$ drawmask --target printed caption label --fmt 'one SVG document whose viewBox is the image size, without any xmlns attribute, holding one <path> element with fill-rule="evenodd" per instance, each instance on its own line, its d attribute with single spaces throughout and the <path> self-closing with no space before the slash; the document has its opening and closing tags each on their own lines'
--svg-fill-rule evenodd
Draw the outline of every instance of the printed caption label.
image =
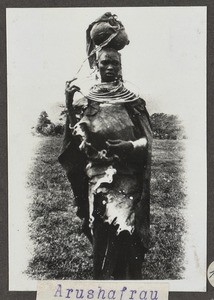
<svg viewBox="0 0 214 300">
<path fill-rule="evenodd" d="M 163 282 L 165 283 L 160 283 L 140 281 L 95 281 L 85 280 L 81 281 L 75 280 L 63 280 L 59 281 L 55 280 L 47 280 L 42 281 L 38 281 L 37 292 L 37 300 L 81 300 L 168 300 L 169 283 Z"/>
</svg>

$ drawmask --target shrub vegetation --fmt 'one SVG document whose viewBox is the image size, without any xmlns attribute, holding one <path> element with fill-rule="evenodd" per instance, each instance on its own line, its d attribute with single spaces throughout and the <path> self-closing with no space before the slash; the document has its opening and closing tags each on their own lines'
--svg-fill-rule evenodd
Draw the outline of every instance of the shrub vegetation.
<svg viewBox="0 0 214 300">
<path fill-rule="evenodd" d="M 184 127 L 183 127 L 179 118 L 175 115 L 170 115 L 162 113 L 155 113 L 151 115 L 151 121 L 153 132 L 154 138 L 159 139 L 173 139 L 173 140 L 186 138 L 184 131 Z M 51 122 L 46 111 L 41 112 L 40 116 L 39 116 L 37 124 L 35 128 L 36 133 L 47 136 L 62 135 L 64 130 L 64 120 L 66 115 L 66 111 L 64 107 L 61 112 L 59 119 L 59 121 L 55 124 Z M 63 106 L 60 107 L 63 108 Z"/>
</svg>

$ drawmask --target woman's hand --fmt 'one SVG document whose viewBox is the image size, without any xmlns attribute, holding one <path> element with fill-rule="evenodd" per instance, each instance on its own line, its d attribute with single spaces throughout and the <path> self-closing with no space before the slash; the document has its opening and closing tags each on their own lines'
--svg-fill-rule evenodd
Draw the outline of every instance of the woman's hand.
<svg viewBox="0 0 214 300">
<path fill-rule="evenodd" d="M 111 154 L 112 153 L 118 155 L 120 157 L 125 157 L 129 155 L 133 152 L 134 148 L 133 143 L 131 141 L 115 140 L 107 140 L 106 144 Z"/>
<path fill-rule="evenodd" d="M 73 100 L 75 92 L 80 91 L 80 88 L 78 86 L 72 85 L 71 84 L 71 83 L 74 80 L 70 81 L 66 81 L 65 93 L 66 99 L 66 106 L 68 109 L 72 106 L 73 102 Z"/>
</svg>

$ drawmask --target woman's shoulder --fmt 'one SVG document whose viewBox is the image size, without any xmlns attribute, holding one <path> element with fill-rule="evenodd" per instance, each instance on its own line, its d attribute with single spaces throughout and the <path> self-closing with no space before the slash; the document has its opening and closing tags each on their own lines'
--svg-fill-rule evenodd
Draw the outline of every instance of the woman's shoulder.
<svg viewBox="0 0 214 300">
<path fill-rule="evenodd" d="M 142 98 L 140 98 L 135 101 L 131 102 L 127 108 L 127 109 L 132 116 L 135 117 L 140 118 L 144 118 L 146 117 L 149 121 L 150 124 L 150 117 L 148 112 L 146 108 L 146 101 Z M 150 125 L 151 127 L 151 124 Z"/>
<path fill-rule="evenodd" d="M 144 106 L 145 107 L 146 106 L 146 102 L 143 98 L 139 97 L 136 101 L 133 102 L 133 105 L 136 106 Z"/>
<path fill-rule="evenodd" d="M 131 108 L 129 109 L 136 109 L 142 111 L 146 110 L 146 101 L 142 98 L 138 98 L 138 99 L 134 101 L 129 103 L 128 106 L 129 107 Z"/>
</svg>

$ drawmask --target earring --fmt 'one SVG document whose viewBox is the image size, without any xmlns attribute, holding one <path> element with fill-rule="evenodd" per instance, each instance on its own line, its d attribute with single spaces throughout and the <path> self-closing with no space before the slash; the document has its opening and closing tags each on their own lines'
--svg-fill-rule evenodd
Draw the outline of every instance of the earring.
<svg viewBox="0 0 214 300">
<path fill-rule="evenodd" d="M 100 75 L 98 67 L 96 65 L 95 70 L 95 80 L 99 81 L 98 80 L 100 79 Z"/>
</svg>

